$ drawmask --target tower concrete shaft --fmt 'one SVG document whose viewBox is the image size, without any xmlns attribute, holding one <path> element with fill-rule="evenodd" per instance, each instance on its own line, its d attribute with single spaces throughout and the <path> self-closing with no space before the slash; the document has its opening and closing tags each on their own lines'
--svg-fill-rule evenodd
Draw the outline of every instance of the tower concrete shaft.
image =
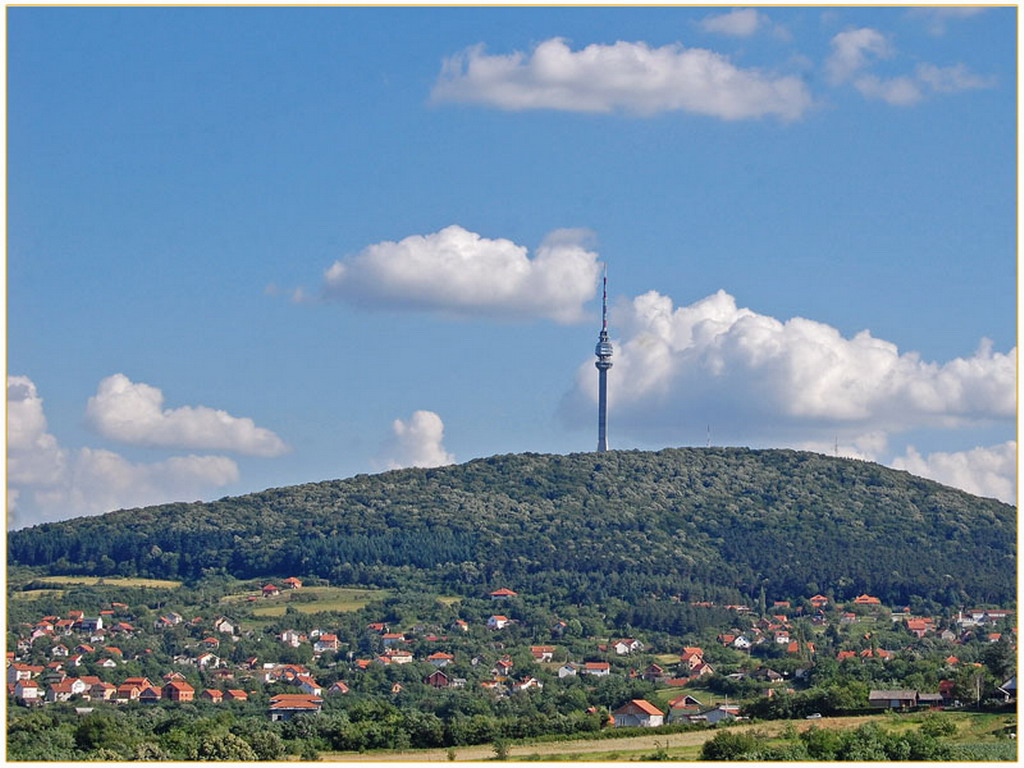
<svg viewBox="0 0 1024 768">
<path fill-rule="evenodd" d="M 608 451 L 607 426 L 607 374 L 612 365 L 611 358 L 614 350 L 608 338 L 607 321 L 607 277 L 605 273 L 603 281 L 602 316 L 602 327 L 595 350 L 598 360 L 594 363 L 599 373 L 599 393 L 598 438 L 597 451 Z"/>
</svg>

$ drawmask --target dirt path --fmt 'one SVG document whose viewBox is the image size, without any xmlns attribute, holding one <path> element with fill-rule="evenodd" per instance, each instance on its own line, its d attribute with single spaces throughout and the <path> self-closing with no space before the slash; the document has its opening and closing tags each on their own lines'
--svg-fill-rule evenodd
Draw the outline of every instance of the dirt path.
<svg viewBox="0 0 1024 768">
<path fill-rule="evenodd" d="M 649 735 L 619 738 L 580 740 L 509 745 L 510 757 L 521 757 L 531 755 L 573 755 L 577 761 L 585 761 L 586 753 L 631 752 L 652 752 L 660 746 L 670 748 L 701 745 L 715 735 L 715 729 L 667 734 L 653 733 Z M 367 762 L 386 763 L 449 762 L 448 750 L 443 748 L 400 752 L 349 753 L 324 753 L 320 758 L 326 762 Z M 797 728 L 803 730 L 813 725 L 823 728 L 853 728 L 878 716 L 824 718 L 812 721 L 795 721 Z M 455 747 L 455 761 L 481 761 L 493 759 L 495 755 L 492 744 Z M 765 723 L 737 725 L 736 730 L 759 728 L 772 735 L 779 733 L 789 721 L 774 721 Z"/>
</svg>

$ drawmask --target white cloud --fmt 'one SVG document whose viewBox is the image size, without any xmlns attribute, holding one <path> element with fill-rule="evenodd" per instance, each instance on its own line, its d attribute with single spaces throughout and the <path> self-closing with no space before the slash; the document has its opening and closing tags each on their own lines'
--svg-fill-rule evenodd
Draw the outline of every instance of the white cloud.
<svg viewBox="0 0 1024 768">
<path fill-rule="evenodd" d="M 161 462 L 146 464 L 133 463 L 110 451 L 85 448 L 70 452 L 61 447 L 56 438 L 48 433 L 42 401 L 33 382 L 25 376 L 9 376 L 8 381 L 8 526 L 17 527 L 77 516 L 97 514 L 115 509 L 180 500 L 192 500 L 210 491 L 238 480 L 238 467 L 231 459 L 219 456 L 197 456 L 173 457 Z"/>
<path fill-rule="evenodd" d="M 454 463 L 455 457 L 446 451 L 443 445 L 444 425 L 439 415 L 431 411 L 419 410 L 414 413 L 408 423 L 396 418 L 392 425 L 392 434 L 384 449 L 380 465 L 388 469 L 396 469 L 408 467 L 436 467 Z"/>
<path fill-rule="evenodd" d="M 825 64 L 828 81 L 833 85 L 851 83 L 865 98 L 881 100 L 895 106 L 909 106 L 920 102 L 927 93 L 950 93 L 967 90 L 992 87 L 995 82 L 994 78 L 983 77 L 971 72 L 963 63 L 943 68 L 927 63 L 918 63 L 913 74 L 882 77 L 868 70 L 879 60 L 892 58 L 896 52 L 890 41 L 878 31 L 870 28 L 857 28 L 838 33 L 831 41 L 832 51 Z"/>
<path fill-rule="evenodd" d="M 101 449 L 81 448 L 72 458 L 67 476 L 58 485 L 33 489 L 34 510 L 27 512 L 18 508 L 14 516 L 14 527 L 77 516 L 101 514 L 112 510 L 179 501 L 192 501 L 210 491 L 238 481 L 239 471 L 235 461 L 223 456 L 194 456 L 174 457 L 157 463 L 134 463 L 113 452 Z"/>
<path fill-rule="evenodd" d="M 1017 450 L 1015 441 L 1009 441 L 1000 445 L 989 447 L 977 447 L 968 451 L 950 453 L 936 452 L 922 457 L 913 446 L 908 447 L 905 456 L 894 459 L 891 464 L 895 468 L 964 490 L 979 496 L 994 498 L 1016 505 Z"/>
<path fill-rule="evenodd" d="M 916 78 L 936 92 L 943 93 L 950 93 L 959 91 L 994 87 L 995 83 L 994 77 L 983 77 L 970 72 L 966 65 L 960 64 L 943 68 L 923 62 L 916 67 Z"/>
<path fill-rule="evenodd" d="M 614 310 L 613 325 L 625 338 L 616 342 L 608 403 L 618 429 L 648 441 L 678 440 L 681 427 L 692 435 L 711 422 L 717 435 L 731 441 L 756 440 L 784 444 L 812 441 L 829 445 L 837 435 L 846 444 L 861 435 L 860 454 L 878 449 L 878 436 L 864 442 L 871 433 L 885 435 L 920 427 L 951 428 L 1008 421 L 1015 417 L 1016 350 L 996 354 L 985 340 L 973 356 L 940 363 L 924 362 L 914 353 L 900 353 L 895 345 L 863 331 L 848 340 L 829 325 L 802 318 L 781 321 L 737 306 L 734 298 L 723 291 L 684 307 L 674 308 L 670 298 L 651 291 Z M 590 360 L 579 368 L 576 388 L 564 407 L 571 422 L 589 420 L 596 398 L 596 377 Z"/>
<path fill-rule="evenodd" d="M 530 54 L 488 55 L 481 46 L 472 47 L 446 60 L 432 94 L 435 101 L 482 103 L 508 110 L 547 109 L 601 113 L 620 111 L 646 116 L 667 111 L 684 111 L 731 120 L 757 118 L 772 115 L 784 120 L 799 119 L 813 103 L 805 83 L 798 77 L 767 74 L 756 69 L 740 69 L 723 55 L 704 49 L 683 47 L 680 43 L 653 49 L 643 42 L 617 42 L 611 45 L 594 44 L 573 52 L 562 38 L 553 38 L 540 43 Z"/>
<path fill-rule="evenodd" d="M 724 14 L 709 16 L 701 21 L 700 26 L 705 31 L 739 37 L 750 37 L 760 29 L 769 24 L 768 18 L 754 9 L 737 9 Z"/>
<path fill-rule="evenodd" d="M 847 82 L 877 59 L 891 57 L 894 51 L 888 40 L 879 31 L 869 28 L 859 28 L 844 31 L 834 36 L 831 42 L 832 51 L 825 63 L 826 71 L 830 82 L 835 85 Z"/>
<path fill-rule="evenodd" d="M 33 382 L 26 376 L 9 376 L 7 394 L 7 482 L 12 485 L 31 484 L 50 484 L 56 482 L 66 470 L 67 457 L 55 437 L 47 432 L 47 423 L 43 408 L 43 402 Z"/>
<path fill-rule="evenodd" d="M 861 94 L 868 98 L 879 99 L 895 106 L 907 106 L 912 105 L 920 101 L 922 97 L 920 85 L 912 78 L 904 76 L 889 78 L 880 78 L 874 75 L 866 74 L 856 79 L 854 85 Z"/>
<path fill-rule="evenodd" d="M 135 383 L 121 373 L 106 378 L 100 382 L 96 395 L 89 399 L 86 410 L 87 421 L 102 435 L 108 438 L 136 445 L 206 450 L 220 450 L 258 456 L 277 456 L 289 450 L 284 442 L 272 431 L 256 426 L 251 419 L 233 417 L 223 411 L 201 406 L 185 406 L 171 410 L 162 410 L 164 396 L 160 389 L 144 383 Z"/>
<path fill-rule="evenodd" d="M 398 242 L 386 241 L 369 246 L 355 256 L 337 262 L 325 272 L 324 295 L 344 300 L 360 305 L 435 311 L 457 315 L 517 318 L 549 318 L 565 324 L 583 319 L 583 304 L 594 297 L 600 270 L 597 254 L 583 248 L 587 233 L 581 230 L 559 230 L 548 235 L 531 260 L 525 247 L 506 239 L 488 239 L 454 224 L 434 234 L 409 236 Z"/>
<path fill-rule="evenodd" d="M 975 16 L 984 12 L 986 8 L 974 6 L 948 6 L 933 8 L 916 8 L 910 10 L 909 15 L 923 19 L 929 33 L 938 36 L 944 35 L 950 23 Z"/>
</svg>

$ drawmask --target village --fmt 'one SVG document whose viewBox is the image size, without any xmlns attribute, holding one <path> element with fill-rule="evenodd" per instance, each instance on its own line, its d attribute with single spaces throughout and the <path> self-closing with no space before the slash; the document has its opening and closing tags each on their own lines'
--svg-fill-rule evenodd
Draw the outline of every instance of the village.
<svg viewBox="0 0 1024 768">
<path fill-rule="evenodd" d="M 749 606 L 693 602 L 693 609 L 727 610 L 731 625 L 689 640 L 694 643 L 668 648 L 666 637 L 588 637 L 557 616 L 548 626 L 527 626 L 522 596 L 506 586 L 481 596 L 477 609 L 444 624 L 419 621 L 405 626 L 377 619 L 353 626 L 361 614 L 338 614 L 338 627 L 326 622 L 311 626 L 308 615 L 289 613 L 296 625 L 252 630 L 226 615 L 188 615 L 172 610 L 154 612 L 155 618 L 139 619 L 124 602 L 112 602 L 93 616 L 76 609 L 10 627 L 16 643 L 6 656 L 9 699 L 18 706 L 41 707 L 68 701 L 82 714 L 97 706 L 177 706 L 190 703 L 224 707 L 260 708 L 271 721 L 288 721 L 301 714 L 319 713 L 327 701 L 356 691 L 401 700 L 431 690 L 486 692 L 490 697 L 511 697 L 581 685 L 590 690 L 614 679 L 623 684 L 619 700 L 604 697 L 604 707 L 587 699 L 586 712 L 603 716 L 608 727 L 651 727 L 679 723 L 711 726 L 744 718 L 751 699 L 766 700 L 807 689 L 825 669 L 872 665 L 854 675 L 869 683 L 866 698 L 849 706 L 856 710 L 961 707 L 994 696 L 1008 703 L 1016 698 L 1016 676 L 985 667 L 985 647 L 998 647 L 1015 654 L 1016 636 L 1011 609 L 966 609 L 942 618 L 912 615 L 907 607 L 889 608 L 867 593 L 838 605 L 822 593 L 795 601 L 774 601 L 763 616 Z M 289 577 L 248 594 L 245 606 L 283 599 L 304 589 L 302 579 Z M 915 664 L 917 687 L 901 683 L 885 671 L 901 659 Z M 921 663 L 928 661 L 935 667 L 935 685 L 922 685 Z M 243 657 L 238 651 L 257 640 L 263 653 Z M 638 691 L 661 692 L 649 698 L 633 695 Z"/>
</svg>

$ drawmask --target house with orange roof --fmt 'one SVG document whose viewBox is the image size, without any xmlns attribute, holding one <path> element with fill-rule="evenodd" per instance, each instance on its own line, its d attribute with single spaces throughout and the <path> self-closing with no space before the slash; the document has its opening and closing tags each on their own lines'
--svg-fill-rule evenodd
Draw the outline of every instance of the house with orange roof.
<svg viewBox="0 0 1024 768">
<path fill-rule="evenodd" d="M 555 646 L 540 645 L 542 646 L 531 646 L 530 649 L 531 654 L 536 661 L 541 662 L 547 662 L 552 660 L 555 650 Z"/>
<path fill-rule="evenodd" d="M 125 682 L 118 686 L 115 694 L 117 701 L 124 702 L 133 701 L 137 700 L 142 689 L 139 685 Z"/>
<path fill-rule="evenodd" d="M 517 597 L 517 593 L 511 589 L 505 588 L 501 588 L 490 593 L 491 600 L 496 600 L 509 599 Z"/>
<path fill-rule="evenodd" d="M 510 621 L 507 616 L 499 615 L 492 615 L 487 622 L 487 626 L 489 629 L 498 630 L 503 629 Z"/>
<path fill-rule="evenodd" d="M 314 652 L 319 654 L 329 651 L 337 651 L 339 648 L 339 640 L 336 634 L 324 633 L 319 636 L 314 644 Z"/>
<path fill-rule="evenodd" d="M 657 727 L 664 724 L 665 713 L 649 702 L 644 699 L 634 699 L 613 712 L 614 722 L 614 727 Z"/>
<path fill-rule="evenodd" d="M 295 577 L 289 577 L 284 579 L 282 583 L 289 589 L 301 589 L 303 585 L 301 580 Z"/>
<path fill-rule="evenodd" d="M 222 703 L 224 696 L 223 692 L 215 689 L 204 689 L 200 695 L 201 700 L 217 704 Z"/>
<path fill-rule="evenodd" d="M 865 593 L 855 598 L 852 602 L 856 605 L 880 605 L 880 599 L 869 595 Z"/>
<path fill-rule="evenodd" d="M 230 689 L 225 692 L 224 697 L 226 701 L 247 701 L 248 695 L 245 691 L 238 689 Z"/>
<path fill-rule="evenodd" d="M 272 721 L 287 721 L 299 714 L 320 712 L 323 702 L 322 697 L 305 694 L 278 694 L 270 699 L 268 713 Z"/>
<path fill-rule="evenodd" d="M 698 647 L 684 647 L 683 651 L 680 656 L 680 663 L 689 670 L 692 670 L 703 663 L 703 649 Z"/>
<path fill-rule="evenodd" d="M 606 676 L 610 675 L 610 662 L 585 662 L 579 671 L 583 674 L 598 676 Z"/>
<path fill-rule="evenodd" d="M 823 608 L 829 604 L 829 598 L 820 594 L 816 594 L 808 599 L 808 601 L 814 608 L 819 609 Z"/>
<path fill-rule="evenodd" d="M 331 685 L 327 692 L 330 695 L 343 695 L 349 693 L 350 689 L 345 682 L 339 680 Z"/>
<path fill-rule="evenodd" d="M 276 596 L 280 594 L 280 589 L 276 586 L 272 584 L 267 584 L 262 587 L 262 596 L 266 598 Z"/>
<path fill-rule="evenodd" d="M 439 651 L 429 655 L 426 660 L 437 668 L 442 668 L 454 662 L 454 655 Z"/>
<path fill-rule="evenodd" d="M 161 690 L 161 698 L 176 702 L 185 702 L 194 700 L 195 690 L 188 682 L 181 680 L 172 680 L 165 684 Z"/>
<path fill-rule="evenodd" d="M 296 684 L 303 693 L 308 695 L 319 696 L 322 694 L 322 688 L 310 675 L 301 675 L 296 678 Z"/>
</svg>

